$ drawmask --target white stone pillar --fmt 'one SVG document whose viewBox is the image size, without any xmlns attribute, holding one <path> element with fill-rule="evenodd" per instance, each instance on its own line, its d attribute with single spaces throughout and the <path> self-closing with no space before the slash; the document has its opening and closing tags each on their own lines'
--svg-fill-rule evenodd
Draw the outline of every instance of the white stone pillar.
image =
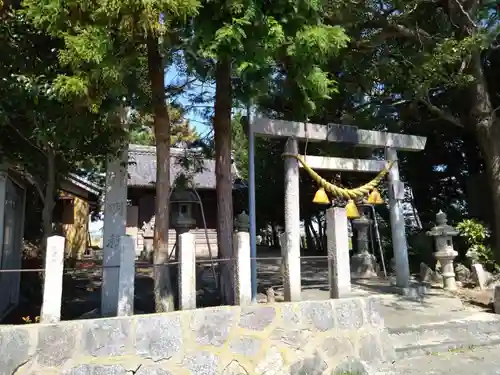
<svg viewBox="0 0 500 375">
<path fill-rule="evenodd" d="M 41 315 L 40 319 L 41 323 L 52 323 L 59 322 L 61 318 L 62 290 L 63 288 L 63 276 L 65 245 L 65 238 L 61 236 L 52 236 L 47 239 L 45 266 L 43 296 L 43 301 L 41 309 Z"/>
<path fill-rule="evenodd" d="M 252 300 L 251 271 L 250 244 L 250 233 L 241 230 L 234 233 L 233 240 L 234 251 L 236 258 L 235 281 L 234 285 L 235 289 L 235 301 L 237 305 L 247 305 L 251 304 Z"/>
<path fill-rule="evenodd" d="M 388 174 L 388 183 L 389 203 L 391 227 L 396 276 L 396 285 L 400 287 L 407 287 L 409 282 L 410 275 L 407 244 L 405 232 L 405 224 L 404 220 L 402 202 L 395 194 L 403 187 L 400 179 L 397 152 L 394 148 L 386 148 L 386 159 L 389 161 L 395 161 Z"/>
<path fill-rule="evenodd" d="M 351 292 L 351 281 L 349 251 L 348 220 L 345 207 L 333 207 L 326 210 L 326 224 L 327 246 L 329 259 L 328 260 L 328 270 L 330 290 L 330 298 L 339 298 L 348 296 Z"/>
<path fill-rule="evenodd" d="M 294 158 L 288 157 L 284 159 L 285 169 L 284 207 L 285 215 L 285 245 L 282 251 L 284 270 L 284 297 L 285 301 L 301 301 L 301 275 L 300 252 L 300 209 L 299 186 L 299 166 L 298 161 Z M 297 140 L 293 138 L 289 138 L 285 147 L 285 153 L 298 154 L 298 144 Z"/>
<path fill-rule="evenodd" d="M 127 188 L 127 184 L 128 148 L 121 153 L 119 158 L 108 161 L 106 176 L 106 188 L 104 209 L 103 250 L 103 267 L 101 298 L 101 316 L 116 316 L 118 303 L 119 276 L 120 256 L 120 238 L 126 234 Z"/>
<path fill-rule="evenodd" d="M 118 299 L 117 316 L 130 316 L 134 314 L 134 295 L 135 273 L 135 261 L 136 257 L 135 250 L 135 242 L 133 237 L 127 235 L 120 237 L 120 261 L 119 272 L 118 295 Z"/>
<path fill-rule="evenodd" d="M 188 231 L 178 233 L 177 239 L 179 270 L 178 276 L 179 298 L 179 307 L 181 310 L 196 309 L 196 256 L 195 235 Z"/>
</svg>

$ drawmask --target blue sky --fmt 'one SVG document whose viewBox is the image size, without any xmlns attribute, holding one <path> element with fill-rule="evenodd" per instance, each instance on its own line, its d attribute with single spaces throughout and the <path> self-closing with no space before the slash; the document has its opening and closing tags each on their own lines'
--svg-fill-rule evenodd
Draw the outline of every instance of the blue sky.
<svg viewBox="0 0 500 375">
<path fill-rule="evenodd" d="M 209 96 L 214 95 L 215 91 L 214 85 L 210 83 L 208 84 L 197 81 L 192 84 L 192 88 L 181 95 L 178 100 L 183 106 L 188 107 L 192 106 L 189 97 L 193 95 L 199 94 L 203 91 L 207 91 Z M 211 128 L 205 119 L 201 117 L 196 108 L 192 108 L 187 112 L 187 117 L 190 121 L 191 124 L 201 136 L 206 135 L 211 129 Z M 165 78 L 166 85 L 179 83 L 180 84 L 186 81 L 185 75 L 174 66 L 167 71 Z M 213 106 L 213 103 L 209 103 L 208 106 Z"/>
</svg>

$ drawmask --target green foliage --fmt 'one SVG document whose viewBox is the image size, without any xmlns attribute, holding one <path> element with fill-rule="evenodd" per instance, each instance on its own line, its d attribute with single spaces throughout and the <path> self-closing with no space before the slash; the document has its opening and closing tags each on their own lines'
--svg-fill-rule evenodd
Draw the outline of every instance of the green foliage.
<svg viewBox="0 0 500 375">
<path fill-rule="evenodd" d="M 474 219 L 466 219 L 457 224 L 457 228 L 468 246 L 467 255 L 479 262 L 489 269 L 492 270 L 500 270 L 500 267 L 496 264 L 493 251 L 487 242 L 490 237 L 490 232 L 483 224 Z"/>
<path fill-rule="evenodd" d="M 341 26 L 319 25 L 305 25 L 303 29 L 298 31 L 287 49 L 288 55 L 294 57 L 297 63 L 306 63 L 315 60 L 314 62 L 324 64 L 328 62 L 330 58 L 336 54 L 342 49 L 346 47 L 349 37 L 345 34 L 345 30 Z"/>
<path fill-rule="evenodd" d="M 41 196 L 46 182 L 47 164 L 47 152 L 54 153 L 58 174 L 63 175 L 69 171 L 74 172 L 88 168 L 97 169 L 114 148 L 109 144 L 123 135 L 111 126 L 106 112 L 93 111 L 67 96 L 59 96 L 58 78 L 65 77 L 71 80 L 70 72 L 59 64 L 58 53 L 63 41 L 36 29 L 27 20 L 23 12 L 10 8 L 2 17 L 0 24 L 0 47 L 3 51 L 1 69 L 0 94 L 2 98 L 0 105 L 0 129 L 1 149 L 4 158 L 21 171 L 26 178 L 35 184 Z"/>
<path fill-rule="evenodd" d="M 102 105 L 111 101 L 117 104 L 125 99 L 127 104 L 135 106 L 139 105 L 147 107 L 151 104 L 150 87 L 148 83 L 145 43 L 149 34 L 159 39 L 166 55 L 165 62 L 171 62 L 172 54 L 178 47 L 178 39 L 172 36 L 179 24 L 197 11 L 199 4 L 198 0 L 159 0 L 146 2 L 137 0 L 123 2 L 114 0 L 95 2 L 72 0 L 68 2 L 24 0 L 24 13 L 36 27 L 64 41 L 63 46 L 59 50 L 59 61 L 62 66 L 71 69 L 71 74 L 61 73 L 55 80 L 55 93 L 60 97 L 79 98 L 84 104 L 96 110 Z"/>
<path fill-rule="evenodd" d="M 463 87 L 472 83 L 474 79 L 472 75 L 464 73 L 463 69 L 455 69 L 456 66 L 461 64 L 470 54 L 475 49 L 481 44 L 479 36 L 472 36 L 459 40 L 446 38 L 436 44 L 433 50 L 425 54 L 424 60 L 421 66 L 413 68 L 413 72 L 416 78 L 415 82 L 418 86 L 413 89 L 420 95 L 427 96 L 428 91 L 444 83 L 449 87 Z"/>
<path fill-rule="evenodd" d="M 461 236 L 463 236 L 470 248 L 471 248 L 480 244 L 483 244 L 490 235 L 489 231 L 485 228 L 483 224 L 479 222 L 474 219 L 466 219 L 457 224 L 457 228 L 459 231 Z"/>
<path fill-rule="evenodd" d="M 198 140 L 199 140 L 199 134 L 193 129 L 188 120 L 186 120 L 183 108 L 177 105 L 170 105 L 168 109 L 171 123 L 170 131 L 171 137 L 171 145 L 174 146 L 180 142 L 184 142 L 190 144 Z M 155 145 L 155 138 L 153 128 L 153 116 L 150 114 L 143 114 L 137 111 L 133 111 L 129 117 L 129 141 L 132 143 L 152 146 Z"/>
<path fill-rule="evenodd" d="M 255 0 L 242 0 L 228 4 L 224 2 L 203 1 L 199 14 L 194 20 L 193 29 L 188 31 L 190 35 L 194 34 L 187 53 L 190 69 L 203 79 L 213 78 L 215 62 L 223 56 L 229 56 L 233 69 L 233 80 L 236 98 L 246 103 L 251 100 L 256 101 L 286 87 L 287 92 L 297 98 L 295 118 L 302 119 L 313 113 L 318 102 L 327 99 L 336 89 L 334 77 L 323 70 L 330 58 L 346 47 L 349 39 L 340 25 L 325 25 L 323 21 L 324 11 L 319 1 L 305 1 L 298 4 L 294 1 L 284 0 L 270 7 L 268 2 Z"/>
<path fill-rule="evenodd" d="M 248 120 L 242 117 L 241 113 L 237 113 L 233 118 L 232 123 L 232 138 L 233 154 L 236 166 L 242 178 L 246 180 L 248 179 L 248 138 L 245 129 L 244 122 Z"/>
</svg>

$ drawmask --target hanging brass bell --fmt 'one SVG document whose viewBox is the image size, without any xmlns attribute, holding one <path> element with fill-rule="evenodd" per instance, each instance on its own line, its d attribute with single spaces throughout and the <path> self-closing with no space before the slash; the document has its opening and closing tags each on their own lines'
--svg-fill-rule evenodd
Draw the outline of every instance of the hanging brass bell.
<svg viewBox="0 0 500 375">
<path fill-rule="evenodd" d="M 355 203 L 352 199 L 349 199 L 346 206 L 346 214 L 348 219 L 352 219 L 359 218 L 360 216 L 359 212 Z"/>
<path fill-rule="evenodd" d="M 312 202 L 318 204 L 325 205 L 329 205 L 330 203 L 330 201 L 324 189 L 325 188 L 320 187 L 315 194 L 315 195 Z"/>
<path fill-rule="evenodd" d="M 376 205 L 380 204 L 384 204 L 385 202 L 377 189 L 373 189 L 371 193 L 369 195 L 367 201 L 368 204 Z"/>
</svg>

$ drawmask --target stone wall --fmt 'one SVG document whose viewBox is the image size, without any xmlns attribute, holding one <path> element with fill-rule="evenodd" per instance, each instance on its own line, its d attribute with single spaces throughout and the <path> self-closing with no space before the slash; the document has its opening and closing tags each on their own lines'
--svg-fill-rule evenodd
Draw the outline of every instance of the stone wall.
<svg viewBox="0 0 500 375">
<path fill-rule="evenodd" d="M 368 366 L 394 359 L 394 351 L 377 308 L 377 300 L 373 298 L 353 298 L 336 300 L 273 304 L 244 307 L 223 307 L 150 315 L 139 315 L 131 317 L 73 321 L 47 325 L 37 324 L 18 326 L 5 326 L 0 328 L 0 374 L 127 375 L 189 375 L 313 375 L 368 374 Z"/>
</svg>

